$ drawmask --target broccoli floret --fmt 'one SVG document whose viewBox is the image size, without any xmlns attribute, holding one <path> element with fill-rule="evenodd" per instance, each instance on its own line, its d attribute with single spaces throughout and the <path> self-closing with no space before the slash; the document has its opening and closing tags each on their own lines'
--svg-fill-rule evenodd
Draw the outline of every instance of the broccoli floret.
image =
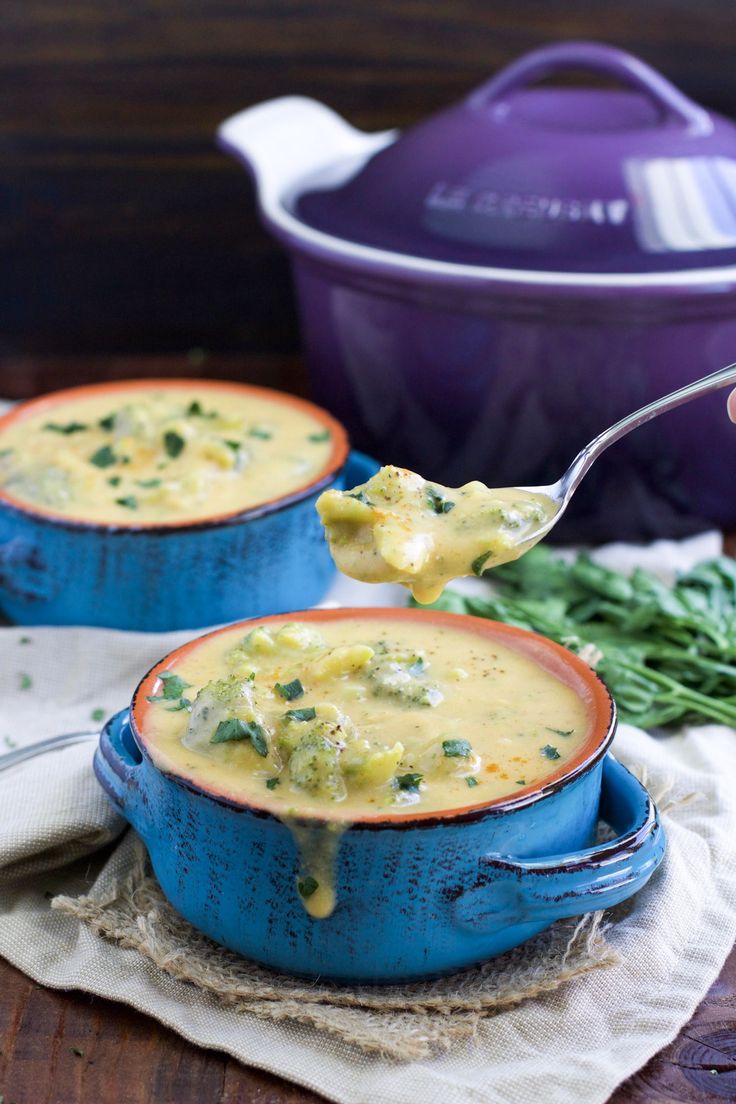
<svg viewBox="0 0 736 1104">
<path fill-rule="evenodd" d="M 369 664 L 364 668 L 363 673 L 374 696 L 394 698 L 408 706 L 419 707 L 435 707 L 443 698 L 442 693 L 436 685 L 427 679 L 425 671 L 426 661 L 422 652 L 393 650 L 383 641 L 375 646 L 375 655 Z"/>
<path fill-rule="evenodd" d="M 233 719 L 238 719 L 259 724 L 265 729 L 264 720 L 256 705 L 254 682 L 250 679 L 243 679 L 235 674 L 223 679 L 209 682 L 199 691 L 193 703 L 186 735 L 183 740 L 184 746 L 200 749 L 210 743 L 213 736 L 221 722 Z"/>
<path fill-rule="evenodd" d="M 300 738 L 293 751 L 289 760 L 289 774 L 293 785 L 309 793 L 337 800 L 344 798 L 346 791 L 345 783 L 340 769 L 340 744 L 332 740 L 328 734 L 333 735 L 335 726 L 327 722 L 319 722 Z"/>
</svg>

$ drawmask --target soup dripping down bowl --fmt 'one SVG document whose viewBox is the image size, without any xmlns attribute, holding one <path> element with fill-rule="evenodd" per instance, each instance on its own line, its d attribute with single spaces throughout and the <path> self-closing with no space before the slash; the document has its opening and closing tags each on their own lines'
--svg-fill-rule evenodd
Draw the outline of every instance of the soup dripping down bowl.
<svg viewBox="0 0 736 1104">
<path fill-rule="evenodd" d="M 19 404 L 0 418 L 0 610 L 15 623 L 98 626 L 139 631 L 162 631 L 200 627 L 319 602 L 336 574 L 313 506 L 324 489 L 347 487 L 372 475 L 378 466 L 362 454 L 350 453 L 346 430 L 333 416 L 311 403 L 283 393 L 229 381 L 166 379 L 111 382 L 67 389 Z M 19 497 L 3 478 L 3 437 L 40 417 L 57 432 L 49 434 L 62 447 L 75 423 L 73 412 L 79 402 L 105 400 L 111 409 L 153 392 L 198 396 L 199 403 L 227 407 L 234 402 L 272 404 L 275 410 L 293 411 L 310 420 L 318 435 L 329 441 L 321 467 L 287 491 L 242 508 L 201 516 L 138 522 L 134 511 L 123 521 L 111 523 L 78 518 Z M 112 465 L 102 470 L 107 483 L 124 480 L 127 468 Z M 107 464 L 113 454 L 103 450 L 99 462 Z"/>
<path fill-rule="evenodd" d="M 420 806 L 355 817 L 342 825 L 334 858 L 334 910 L 321 920 L 307 913 L 298 888 L 304 872 L 299 830 L 328 832 L 336 823 L 332 815 L 299 814 L 298 806 L 281 820 L 264 787 L 262 799 L 245 801 L 192 770 L 162 762 L 146 730 L 146 715 L 159 675 L 222 633 L 284 623 L 284 618 L 259 618 L 202 637 L 164 657 L 141 681 L 128 708 L 106 723 L 94 760 L 95 774 L 117 810 L 129 821 L 144 841 L 162 891 L 180 915 L 215 941 L 263 965 L 301 976 L 383 983 L 433 976 L 467 967 L 519 945 L 559 919 L 614 905 L 643 887 L 662 859 L 666 842 L 656 809 L 644 787 L 609 753 L 616 726 L 615 707 L 603 683 L 579 658 L 544 638 L 507 625 L 438 611 L 342 609 L 301 611 L 288 617 L 318 628 L 340 623 L 420 626 L 429 642 L 434 631 L 453 629 L 514 650 L 572 690 L 583 706 L 587 725 L 584 741 L 570 760 L 537 782 L 490 801 L 477 799 L 480 786 L 470 789 L 462 807 L 424 811 Z M 613 838 L 602 844 L 595 842 L 600 815 L 611 825 Z"/>
</svg>

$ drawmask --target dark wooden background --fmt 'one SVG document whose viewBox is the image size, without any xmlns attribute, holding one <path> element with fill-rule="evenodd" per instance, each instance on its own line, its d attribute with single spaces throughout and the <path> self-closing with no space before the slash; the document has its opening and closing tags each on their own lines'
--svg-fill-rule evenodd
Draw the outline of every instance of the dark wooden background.
<svg viewBox="0 0 736 1104">
<path fill-rule="evenodd" d="M 408 124 L 457 97 L 530 47 L 569 37 L 595 37 L 631 50 L 663 70 L 693 98 L 736 116 L 736 11 L 732 0 L 514 0 L 341 0 L 1 0 L 0 19 L 0 394 L 19 394 L 53 383 L 33 367 L 46 357 L 118 353 L 174 353 L 178 358 L 193 349 L 279 355 L 298 348 L 298 335 L 286 260 L 258 225 L 250 181 L 212 142 L 215 125 L 232 111 L 282 93 L 297 92 L 323 99 L 365 129 Z M 99 374 L 98 361 L 73 376 Z M 197 372 L 202 358 L 196 351 L 189 369 Z"/>
</svg>

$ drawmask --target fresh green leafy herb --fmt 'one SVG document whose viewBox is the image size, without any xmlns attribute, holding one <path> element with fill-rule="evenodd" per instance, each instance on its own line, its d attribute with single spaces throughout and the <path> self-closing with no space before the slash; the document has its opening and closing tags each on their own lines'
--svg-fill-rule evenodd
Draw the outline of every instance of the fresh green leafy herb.
<svg viewBox="0 0 736 1104">
<path fill-rule="evenodd" d="M 264 730 L 257 722 L 247 721 L 237 718 L 232 718 L 227 720 L 220 722 L 210 742 L 214 744 L 231 741 L 249 740 L 255 751 L 262 757 L 266 757 L 268 753 L 268 746 Z"/>
<path fill-rule="evenodd" d="M 266 788 L 271 791 L 275 789 L 280 783 L 280 777 L 273 777 L 266 780 Z"/>
<path fill-rule="evenodd" d="M 119 486 L 121 482 L 121 477 L 118 475 L 107 478 L 107 483 L 112 486 L 115 487 Z"/>
<path fill-rule="evenodd" d="M 28 636 L 20 636 L 18 643 L 22 645 L 26 645 L 32 643 L 32 638 Z"/>
<path fill-rule="evenodd" d="M 17 743 L 8 735 L 3 735 L 3 742 L 6 747 L 11 749 L 17 747 Z"/>
<path fill-rule="evenodd" d="M 232 451 L 237 452 L 242 448 L 242 442 L 235 440 L 229 439 L 225 439 L 224 442 Z"/>
<path fill-rule="evenodd" d="M 514 783 L 521 786 L 525 786 L 527 784 L 525 779 L 519 779 Z"/>
<path fill-rule="evenodd" d="M 248 436 L 258 439 L 266 440 L 270 440 L 273 436 L 272 432 L 262 427 L 255 426 L 249 429 Z"/>
<path fill-rule="evenodd" d="M 94 722 L 98 722 L 104 720 L 106 715 L 106 709 L 99 707 L 93 709 L 90 715 L 90 719 Z"/>
<path fill-rule="evenodd" d="M 167 707 L 167 711 L 181 711 L 185 710 L 190 712 L 192 709 L 192 702 L 188 699 L 182 696 L 174 705 Z"/>
<path fill-rule="evenodd" d="M 52 423 L 46 423 L 43 428 L 46 430 L 55 432 L 64 435 L 69 435 L 88 430 L 87 424 L 72 421 L 66 424 Z"/>
<path fill-rule="evenodd" d="M 22 690 L 27 690 L 33 687 L 33 683 L 32 677 L 26 673 L 21 673 L 19 676 L 19 688 Z"/>
<path fill-rule="evenodd" d="M 169 671 L 162 671 L 158 673 L 158 678 L 163 682 L 163 693 L 160 695 L 151 695 L 146 697 L 149 702 L 166 701 L 175 701 L 181 698 L 184 689 L 188 688 L 191 685 L 173 672 Z"/>
<path fill-rule="evenodd" d="M 397 776 L 395 780 L 398 788 L 410 792 L 418 792 L 419 786 L 423 779 L 423 774 L 411 772 L 403 775 Z"/>
<path fill-rule="evenodd" d="M 449 739 L 442 742 L 443 753 L 447 757 L 468 757 L 472 752 L 472 747 L 469 741 L 462 739 Z"/>
<path fill-rule="evenodd" d="M 435 514 L 441 515 L 449 512 L 455 507 L 455 502 L 447 499 L 435 488 L 430 486 L 427 490 L 427 497 L 429 506 Z"/>
<path fill-rule="evenodd" d="M 329 429 L 324 429 L 323 431 L 310 434 L 308 437 L 309 441 L 316 443 L 324 442 L 330 439 L 331 433 Z"/>
<path fill-rule="evenodd" d="M 0 459 L 7 457 L 13 453 L 13 448 L 4 448 L 0 450 Z"/>
<path fill-rule="evenodd" d="M 478 781 L 475 777 L 471 776 L 466 776 L 466 782 L 467 786 L 472 788 L 478 785 Z"/>
<path fill-rule="evenodd" d="M 132 495 L 128 495 L 115 499 L 116 504 L 128 509 L 134 510 L 138 508 L 138 501 L 136 497 Z"/>
<path fill-rule="evenodd" d="M 548 744 L 540 749 L 541 754 L 548 759 L 555 760 L 561 758 L 558 749 L 551 745 Z"/>
<path fill-rule="evenodd" d="M 545 730 L 561 737 L 566 738 L 573 735 L 574 729 L 567 730 L 563 730 L 547 726 Z"/>
<path fill-rule="evenodd" d="M 109 432 L 114 429 L 116 414 L 111 412 L 111 414 L 99 420 L 98 424 L 99 428 Z"/>
<path fill-rule="evenodd" d="M 373 503 L 369 499 L 365 491 L 361 491 L 363 490 L 353 493 L 345 493 L 345 497 L 351 498 L 360 501 L 360 502 L 369 506 L 373 506 Z"/>
<path fill-rule="evenodd" d="M 286 719 L 301 722 L 313 720 L 316 718 L 316 711 L 314 707 L 305 707 L 289 710 L 284 714 Z"/>
<path fill-rule="evenodd" d="M 161 485 L 162 481 L 160 478 L 149 478 L 151 479 L 139 480 L 136 481 L 137 485 L 145 489 L 150 489 L 158 487 Z"/>
<path fill-rule="evenodd" d="M 177 458 L 181 453 L 185 446 L 185 439 L 175 431 L 169 430 L 164 433 L 163 440 L 164 449 L 168 456 L 173 459 Z"/>
<path fill-rule="evenodd" d="M 274 689 L 284 700 L 291 701 L 300 698 L 304 693 L 304 689 L 300 679 L 296 678 L 287 684 L 276 683 Z"/>
<path fill-rule="evenodd" d="M 103 445 L 89 458 L 89 462 L 100 468 L 105 468 L 113 465 L 119 462 L 118 458 L 110 445 Z"/>
<path fill-rule="evenodd" d="M 304 878 L 298 880 L 297 886 L 300 896 L 304 898 L 309 898 L 315 893 L 319 886 L 318 882 L 313 876 L 309 875 Z"/>
<path fill-rule="evenodd" d="M 493 555 L 492 550 L 488 550 L 480 555 L 472 561 L 471 568 L 473 574 L 478 577 L 481 577 L 483 573 L 484 567 L 488 560 Z"/>
<path fill-rule="evenodd" d="M 190 401 L 190 403 L 186 411 L 186 416 L 203 416 L 204 412 L 200 402 L 197 400 Z"/>
</svg>

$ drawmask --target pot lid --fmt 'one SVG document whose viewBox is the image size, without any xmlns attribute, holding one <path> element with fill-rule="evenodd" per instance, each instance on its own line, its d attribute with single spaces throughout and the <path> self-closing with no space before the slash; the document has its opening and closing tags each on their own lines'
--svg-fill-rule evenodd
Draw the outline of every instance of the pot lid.
<svg viewBox="0 0 736 1104">
<path fill-rule="evenodd" d="M 651 67 L 625 52 L 598 43 L 572 42 L 549 46 L 525 55 L 461 101 L 408 130 L 367 159 L 346 181 L 341 173 L 311 180 L 290 203 L 300 222 L 334 237 L 400 254 L 467 265 L 559 272 L 642 273 L 725 266 L 736 263 L 736 126 L 694 103 Z M 533 82 L 569 68 L 590 70 L 620 79 L 625 89 L 528 87 Z"/>
</svg>

